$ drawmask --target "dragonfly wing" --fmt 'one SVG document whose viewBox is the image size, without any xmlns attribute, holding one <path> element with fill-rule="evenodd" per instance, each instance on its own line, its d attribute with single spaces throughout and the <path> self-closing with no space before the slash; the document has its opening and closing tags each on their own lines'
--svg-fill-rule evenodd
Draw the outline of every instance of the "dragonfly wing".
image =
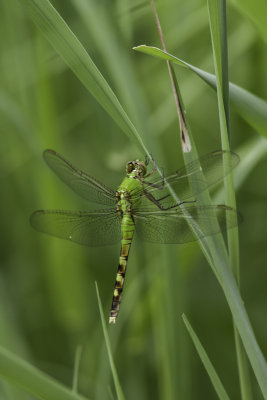
<svg viewBox="0 0 267 400">
<path fill-rule="evenodd" d="M 38 231 L 83 245 L 90 246 L 96 246 L 107 245 L 117 243 L 120 239 L 120 217 L 117 212 L 113 211 L 103 210 L 93 212 L 81 211 L 46 210 L 38 210 L 33 213 L 30 218 L 31 225 Z"/>
<path fill-rule="evenodd" d="M 207 154 L 179 169 L 175 173 L 168 176 L 165 179 L 171 186 L 178 195 L 181 202 L 182 201 L 194 197 L 193 192 L 192 194 L 190 183 L 198 183 L 200 193 L 206 189 L 222 180 L 239 162 L 239 156 L 233 152 L 221 150 L 219 150 Z M 171 195 L 166 185 L 166 181 L 163 186 L 162 178 L 157 177 L 144 184 L 144 190 L 156 197 L 165 208 L 174 204 L 174 200 Z M 140 193 L 141 196 L 144 196 L 144 193 Z"/>
<path fill-rule="evenodd" d="M 48 165 L 62 181 L 66 184 L 75 192 L 85 199 L 93 202 L 102 204 L 107 205 L 114 205 L 116 200 L 115 195 L 115 191 L 107 187 L 83 171 L 73 166 L 72 164 L 59 154 L 52 150 L 44 150 L 43 156 L 45 160 Z"/>
<path fill-rule="evenodd" d="M 155 209 L 145 210 L 140 210 L 136 212 L 136 233 L 145 241 L 156 243 L 173 243 L 180 244 L 195 241 L 200 238 L 218 233 L 234 227 L 240 223 L 242 218 L 238 212 L 232 208 L 224 205 L 210 206 L 194 206 L 184 204 L 184 213 L 179 206 L 177 210 L 173 209 L 169 211 L 163 211 Z M 190 227 L 189 222 L 193 225 L 198 232 L 197 237 Z"/>
</svg>

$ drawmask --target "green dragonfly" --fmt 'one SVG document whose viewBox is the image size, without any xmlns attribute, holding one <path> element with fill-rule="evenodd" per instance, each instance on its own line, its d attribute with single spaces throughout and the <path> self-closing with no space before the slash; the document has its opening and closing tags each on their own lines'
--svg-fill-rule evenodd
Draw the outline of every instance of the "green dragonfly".
<svg viewBox="0 0 267 400">
<path fill-rule="evenodd" d="M 147 172 L 148 163 L 137 160 L 128 162 L 126 166 L 126 176 L 118 188 L 114 190 L 106 186 L 85 172 L 75 167 L 61 155 L 52 150 L 45 150 L 43 154 L 45 160 L 48 165 L 65 184 L 82 197 L 91 202 L 103 205 L 104 209 L 90 211 L 37 210 L 30 217 L 31 224 L 36 230 L 83 245 L 92 246 L 100 246 L 109 245 L 121 241 L 121 249 L 115 285 L 109 317 L 109 323 L 115 323 L 119 312 L 129 252 L 135 231 L 142 240 L 155 243 L 170 243 L 177 244 L 190 242 L 206 236 L 212 235 L 233 227 L 238 224 L 239 216 L 236 210 L 224 205 L 202 205 L 198 206 L 191 190 L 191 183 L 197 184 L 200 192 L 217 183 L 238 164 L 239 158 L 237 154 L 226 151 L 217 151 L 207 154 L 179 169 L 174 173 L 165 178 L 156 173 L 157 169 L 155 163 L 151 171 Z M 168 185 L 179 194 L 179 202 L 175 201 L 171 194 Z M 225 157 L 229 158 L 227 164 L 223 162 Z M 193 232 L 192 226 L 196 228 L 197 234 Z"/>
</svg>

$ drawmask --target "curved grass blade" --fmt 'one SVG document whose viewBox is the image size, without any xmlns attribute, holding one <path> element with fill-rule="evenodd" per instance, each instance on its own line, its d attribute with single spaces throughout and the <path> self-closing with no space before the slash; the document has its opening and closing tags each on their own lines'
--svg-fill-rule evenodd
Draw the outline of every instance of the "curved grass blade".
<svg viewBox="0 0 267 400">
<path fill-rule="evenodd" d="M 242 88 L 230 82 L 229 87 L 229 91 L 230 101 L 237 111 L 249 124 L 263 135 L 267 137 L 267 101 L 264 100 Z M 181 67 L 191 70 L 207 83 L 214 89 L 216 90 L 216 76 L 196 67 L 177 57 L 156 47 L 143 45 L 139 45 L 133 49 L 165 60 L 169 60 Z"/>
<path fill-rule="evenodd" d="M 43 400 L 89 400 L 83 396 L 73 392 L 72 390 L 66 387 L 24 360 L 0 346 L 0 375 L 2 379 L 32 394 L 37 398 Z"/>
<path fill-rule="evenodd" d="M 109 188 L 85 172 L 75 167 L 67 160 L 62 156 L 54 151 L 49 149 L 46 149 L 43 154 L 44 159 L 48 165 L 58 177 L 76 193 L 82 197 L 89 201 L 106 205 L 115 206 L 115 191 Z"/>
<path fill-rule="evenodd" d="M 82 245 L 89 246 L 99 246 L 115 244 L 120 241 L 120 227 L 121 221 L 116 211 L 117 210 L 101 210 L 93 212 L 81 211 L 46 210 L 38 210 L 33 213 L 30 218 L 30 222 L 33 228 L 41 232 Z"/>
<path fill-rule="evenodd" d="M 231 400 L 230 399 L 218 375 L 205 350 L 188 320 L 184 314 L 183 313 L 182 317 L 186 327 L 189 333 L 197 351 L 202 362 L 207 372 L 215 390 L 219 398 L 219 399 L 224 400 Z"/>
<path fill-rule="evenodd" d="M 20 0 L 20 2 L 26 6 L 33 21 L 46 37 L 50 43 L 78 78 L 92 95 L 127 135 L 132 139 L 142 152 L 149 153 L 145 147 L 143 142 L 136 129 L 121 105 L 118 99 L 105 79 L 98 69 L 81 43 L 66 23 L 53 6 L 48 0 Z"/>
</svg>

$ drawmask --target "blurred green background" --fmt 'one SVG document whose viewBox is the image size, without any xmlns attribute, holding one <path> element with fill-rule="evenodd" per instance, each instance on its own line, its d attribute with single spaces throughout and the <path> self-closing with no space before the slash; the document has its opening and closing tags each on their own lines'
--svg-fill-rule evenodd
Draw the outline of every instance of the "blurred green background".
<svg viewBox="0 0 267 400">
<path fill-rule="evenodd" d="M 71 384 L 75 351 L 79 344 L 83 347 L 80 378 L 80 392 L 93 399 L 109 399 L 108 385 L 113 388 L 100 320 L 94 282 L 98 283 L 106 317 L 110 306 L 118 260 L 120 245 L 95 248 L 86 248 L 34 232 L 29 223 L 29 215 L 36 209 L 88 209 L 88 204 L 65 187 L 43 162 L 42 151 L 49 147 L 62 154 L 74 164 L 115 189 L 124 176 L 125 164 L 128 160 L 144 157 L 82 85 L 30 20 L 19 0 L 5 0 L 0 3 L 0 177 L 1 181 L 0 302 L 0 343 L 67 385 Z M 215 399 L 216 395 L 182 322 L 181 313 L 186 313 L 215 366 L 231 398 L 240 399 L 231 315 L 221 290 L 197 244 L 180 246 L 143 244 L 135 238 L 131 251 L 122 306 L 117 324 L 109 328 L 114 356 L 122 386 L 127 399 Z M 158 60 L 133 51 L 132 47 L 141 44 L 160 45 L 149 2 L 122 0 L 113 1 L 55 0 L 53 4 L 83 44 L 127 111 L 157 163 L 168 171 L 174 170 L 183 164 L 179 140 L 179 130 L 174 102 L 166 64 Z M 263 352 L 267 355 L 267 290 L 267 226 L 266 141 L 236 113 L 231 111 L 232 149 L 245 157 L 253 150 L 253 158 L 244 171 L 240 166 L 235 172 L 236 180 L 245 172 L 246 176 L 237 193 L 237 206 L 245 218 L 240 228 L 241 292 L 257 338 Z M 264 4 L 255 1 L 252 13 L 250 1 L 235 1 L 228 3 L 229 80 L 266 99 L 267 32 L 262 17 Z M 212 55 L 206 1 L 163 0 L 156 3 L 169 52 L 209 72 L 213 72 Z M 195 141 L 200 155 L 220 148 L 216 93 L 190 72 L 175 67 Z M 33 398 L 4 384 L 0 386 L 1 399 L 25 399 Z M 262 398 L 252 373 L 254 400 Z"/>
</svg>

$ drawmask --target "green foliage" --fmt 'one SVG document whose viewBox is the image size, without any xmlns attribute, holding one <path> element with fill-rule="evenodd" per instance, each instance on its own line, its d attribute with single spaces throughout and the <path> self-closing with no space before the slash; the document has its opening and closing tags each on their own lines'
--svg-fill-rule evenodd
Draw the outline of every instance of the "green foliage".
<svg viewBox="0 0 267 400">
<path fill-rule="evenodd" d="M 96 282 L 96 290 L 101 320 L 103 331 L 109 359 L 110 367 L 112 372 L 114 383 L 116 390 L 118 400 L 124 400 L 125 397 L 124 397 L 119 380 L 116 368 L 114 362 L 112 354 L 110 341 L 109 339 L 108 332 L 106 324 L 102 305 L 100 297 L 98 287 Z"/>
<path fill-rule="evenodd" d="M 265 136 L 267 135 L 267 102 L 238 86 L 230 82 L 229 86 L 230 90 L 230 99 L 234 107 L 238 112 L 252 127 L 256 129 Z M 213 88 L 216 89 L 216 78 L 215 76 L 188 63 L 158 48 L 151 46 L 141 45 L 134 48 L 135 50 L 167 60 L 169 60 L 179 65 L 179 66 L 187 68 L 191 70 Z"/>
<path fill-rule="evenodd" d="M 186 327 L 189 333 L 198 353 L 200 358 L 203 363 L 211 381 L 217 394 L 220 399 L 228 400 L 229 398 L 221 382 L 219 377 L 216 372 L 209 358 L 199 340 L 191 325 L 185 315 L 183 315 L 183 319 Z"/>
<path fill-rule="evenodd" d="M 79 395 L 73 391 L 65 387 L 60 383 L 56 381 L 33 366 L 5 349 L 1 347 L 0 350 L 0 376 L 8 382 L 17 386 L 28 392 L 33 394 L 36 398 L 46 400 L 85 400 L 85 397 Z"/>
<path fill-rule="evenodd" d="M 197 245 L 173 246 L 144 245 L 136 240 L 131 251 L 123 301 L 117 324 L 109 328 L 109 339 L 101 318 L 110 359 L 106 352 L 93 282 L 98 281 L 106 319 L 110 305 L 120 247 L 84 248 L 37 234 L 29 227 L 28 216 L 37 208 L 89 209 L 90 204 L 78 199 L 53 176 L 43 163 L 41 155 L 44 148 L 54 148 L 78 166 L 115 188 L 123 176 L 126 161 L 152 153 L 159 166 L 164 165 L 165 173 L 183 164 L 180 149 L 177 118 L 167 71 L 163 61 L 132 52 L 131 48 L 145 42 L 157 47 L 159 42 L 149 4 L 119 0 L 115 2 L 74 0 L 70 2 L 31 0 L 10 0 L 1 4 L 0 68 L 1 74 L 0 97 L 1 130 L 0 159 L 2 188 L 0 270 L 1 297 L 0 372 L 3 379 L 0 394 L 4 399 L 28 399 L 24 392 L 14 388 L 14 384 L 39 398 L 84 398 L 109 399 L 116 395 L 122 398 L 121 386 L 126 399 L 212 398 L 214 394 L 210 381 L 200 372 L 202 367 L 189 340 L 180 316 L 184 312 L 188 314 L 206 352 L 210 356 L 230 398 L 240 398 L 231 317 L 221 289 L 207 267 Z M 266 353 L 266 257 L 266 141 L 252 130 L 266 137 L 266 103 L 264 99 L 266 51 L 261 39 L 266 39 L 263 17 L 265 6 L 258 0 L 251 11 L 249 3 L 236 0 L 229 4 L 229 74 L 231 82 L 229 96 L 236 112 L 231 111 L 231 148 L 242 156 L 240 166 L 236 169 L 237 205 L 246 219 L 240 230 L 240 268 L 242 296 L 252 321 L 253 331 L 229 266 L 227 251 L 233 246 L 231 261 L 238 245 L 237 239 L 228 236 L 228 247 L 224 246 L 222 237 L 208 238 L 201 245 L 222 287 L 257 378 L 264 394 L 266 366 L 262 353 Z M 227 113 L 227 78 L 223 65 L 225 56 L 219 31 L 223 26 L 211 9 L 209 22 L 207 7 L 197 0 L 191 2 L 168 0 L 157 4 L 170 59 L 194 71 L 210 85 L 216 87 L 213 73 L 212 48 L 209 29 L 211 24 L 217 80 L 222 72 L 219 90 L 219 118 L 215 93 L 189 71 L 174 66 L 190 123 L 194 154 L 203 154 L 226 145 L 227 125 L 222 119 Z M 251 373 L 254 398 L 262 398 L 255 377 Z M 73 361 L 78 344 L 82 346 L 81 366 Z M 230 185 L 228 181 L 228 195 L 219 202 L 231 203 Z M 153 48 L 157 56 L 167 57 L 161 51 Z M 111 369 L 115 385 L 111 381 Z M 254 330 L 260 345 L 255 340 Z"/>
</svg>

